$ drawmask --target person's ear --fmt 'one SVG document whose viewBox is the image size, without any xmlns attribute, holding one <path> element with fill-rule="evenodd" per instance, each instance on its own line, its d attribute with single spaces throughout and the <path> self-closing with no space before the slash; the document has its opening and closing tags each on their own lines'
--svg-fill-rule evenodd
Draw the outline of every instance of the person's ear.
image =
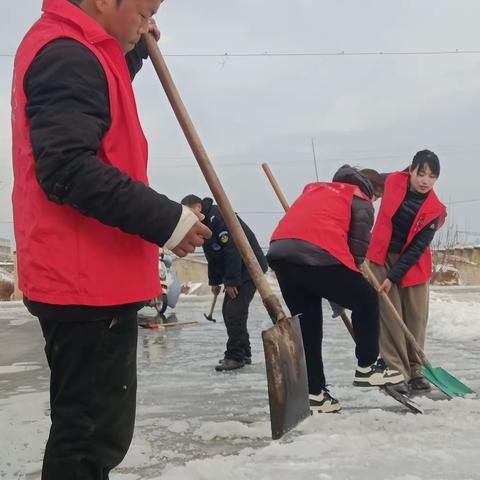
<svg viewBox="0 0 480 480">
<path fill-rule="evenodd" d="M 111 5 L 111 0 L 93 0 L 92 2 L 96 11 L 99 13 L 102 13 L 106 11 Z"/>
</svg>

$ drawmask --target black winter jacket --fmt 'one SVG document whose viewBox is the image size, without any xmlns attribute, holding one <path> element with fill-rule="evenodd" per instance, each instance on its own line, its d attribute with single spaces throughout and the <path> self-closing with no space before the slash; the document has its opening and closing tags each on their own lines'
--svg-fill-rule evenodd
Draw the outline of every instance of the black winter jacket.
<svg viewBox="0 0 480 480">
<path fill-rule="evenodd" d="M 212 232 L 212 237 L 204 242 L 203 248 L 208 264 L 209 285 L 219 285 L 223 284 L 227 287 L 234 286 L 239 286 L 251 279 L 250 275 L 234 242 L 227 226 L 218 206 L 214 205 L 212 199 L 207 197 L 202 200 L 202 212 L 205 216 L 203 222 Z M 266 272 L 268 268 L 267 261 L 255 236 L 251 229 L 237 216 L 248 240 L 263 271 Z"/>
<path fill-rule="evenodd" d="M 72 39 L 59 39 L 50 43 L 39 52 L 29 68 L 25 77 L 24 87 L 27 98 L 26 112 L 30 122 L 30 132 L 37 178 L 47 197 L 54 203 L 69 205 L 87 216 L 95 218 L 104 224 L 119 228 L 127 233 L 138 235 L 151 242 L 162 246 L 171 236 L 180 218 L 182 210 L 181 205 L 156 192 L 141 182 L 133 181 L 128 175 L 98 159 L 96 153 L 101 147 L 102 138 L 108 130 L 111 122 L 107 82 L 103 69 L 93 53 L 84 46 Z M 145 49 L 141 45 L 126 58 L 133 78 L 141 67 Z"/>
<path fill-rule="evenodd" d="M 284 239 L 272 242 L 267 255 L 269 263 L 281 260 L 300 265 L 321 266 L 337 265 L 342 263 L 323 249 L 303 240 L 293 239 Z M 348 244 L 356 265 L 361 265 L 365 259 L 371 235 L 374 219 L 374 209 L 371 203 L 358 197 L 354 196 L 352 201 L 350 225 L 348 235 Z M 334 176 L 332 181 L 357 185 L 368 197 L 373 198 L 373 188 L 370 181 L 356 169 L 347 165 L 343 165 Z"/>
<path fill-rule="evenodd" d="M 413 222 L 418 212 L 428 195 L 408 190 L 404 199 L 392 219 L 392 236 L 388 251 L 390 253 L 399 254 L 402 250 L 405 244 Z M 394 283 L 398 283 L 408 271 L 419 259 L 434 238 L 438 223 L 438 219 L 435 219 L 416 234 L 412 241 L 395 263 L 386 276 Z"/>
<path fill-rule="evenodd" d="M 104 224 L 119 228 L 125 232 L 138 235 L 151 242 L 162 246 L 171 236 L 181 216 L 182 206 L 153 190 L 141 182 L 133 181 L 128 175 L 98 159 L 95 153 L 100 149 L 102 138 L 109 128 L 111 123 L 108 88 L 105 74 L 98 60 L 89 49 L 72 39 L 60 39 L 51 42 L 38 53 L 25 75 L 24 88 L 27 99 L 26 113 L 30 121 L 30 133 L 37 178 L 48 199 L 60 205 L 67 204 L 88 216 L 95 218 Z M 62 320 L 78 320 L 106 318 L 138 309 L 141 305 L 135 304 L 108 307 L 66 306 L 49 305 L 24 299 L 28 308 L 34 315 Z M 132 79 L 142 66 L 142 59 L 147 57 L 145 45 L 140 44 L 126 56 Z"/>
</svg>

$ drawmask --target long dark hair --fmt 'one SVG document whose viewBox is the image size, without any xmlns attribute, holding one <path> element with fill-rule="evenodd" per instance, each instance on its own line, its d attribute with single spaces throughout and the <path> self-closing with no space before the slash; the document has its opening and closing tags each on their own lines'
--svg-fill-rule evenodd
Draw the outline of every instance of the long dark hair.
<svg viewBox="0 0 480 480">
<path fill-rule="evenodd" d="M 425 164 L 427 164 L 434 175 L 438 178 L 440 174 L 440 164 L 438 156 L 433 152 L 429 150 L 422 150 L 417 152 L 413 158 L 412 163 L 410 167 L 410 171 L 414 171 L 418 166 L 418 171 L 421 172 L 424 168 Z"/>
<path fill-rule="evenodd" d="M 359 170 L 363 175 L 369 179 L 373 187 L 373 192 L 376 197 L 382 197 L 384 192 L 385 175 L 380 174 L 380 173 L 373 169 L 366 168 Z"/>
</svg>

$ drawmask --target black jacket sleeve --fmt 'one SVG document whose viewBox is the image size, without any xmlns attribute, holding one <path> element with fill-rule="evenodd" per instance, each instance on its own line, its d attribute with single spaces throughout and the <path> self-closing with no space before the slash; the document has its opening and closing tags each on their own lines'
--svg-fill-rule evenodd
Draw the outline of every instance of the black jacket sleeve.
<svg viewBox="0 0 480 480">
<path fill-rule="evenodd" d="M 438 219 L 436 219 L 426 226 L 419 232 L 415 236 L 411 242 L 393 266 L 387 275 L 387 278 L 397 284 L 408 271 L 419 259 L 433 240 L 438 224 Z"/>
<path fill-rule="evenodd" d="M 371 235 L 371 231 L 374 221 L 374 210 L 372 204 L 364 200 L 354 196 L 352 201 L 350 225 L 348 235 L 348 244 L 357 266 L 364 262 L 370 241 Z"/>
<path fill-rule="evenodd" d="M 143 64 L 143 60 L 148 59 L 148 51 L 143 36 L 132 51 L 128 52 L 125 56 L 129 70 L 132 81 L 136 75 L 141 69 Z"/>
<path fill-rule="evenodd" d="M 127 233 L 136 234 L 151 242 L 162 246 L 171 236 L 181 216 L 182 206 L 174 202 L 114 167 L 104 163 L 95 155 L 101 146 L 102 139 L 110 125 L 110 112 L 107 82 L 103 69 L 92 52 L 74 40 L 62 39 L 48 44 L 33 61 L 25 77 L 24 87 L 27 98 L 26 112 L 29 119 L 31 140 L 36 166 L 36 176 L 48 199 L 60 205 L 69 205 L 85 215 L 94 218 L 107 225 L 117 227 Z"/>
</svg>

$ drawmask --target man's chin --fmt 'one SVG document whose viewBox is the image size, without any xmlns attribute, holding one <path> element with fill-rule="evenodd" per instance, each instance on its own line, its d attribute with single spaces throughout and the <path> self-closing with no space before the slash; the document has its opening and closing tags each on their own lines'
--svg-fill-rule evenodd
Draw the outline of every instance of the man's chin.
<svg viewBox="0 0 480 480">
<path fill-rule="evenodd" d="M 124 54 L 126 54 L 130 52 L 135 49 L 136 45 L 136 43 L 134 42 L 130 42 L 126 44 L 123 47 Z"/>
</svg>

